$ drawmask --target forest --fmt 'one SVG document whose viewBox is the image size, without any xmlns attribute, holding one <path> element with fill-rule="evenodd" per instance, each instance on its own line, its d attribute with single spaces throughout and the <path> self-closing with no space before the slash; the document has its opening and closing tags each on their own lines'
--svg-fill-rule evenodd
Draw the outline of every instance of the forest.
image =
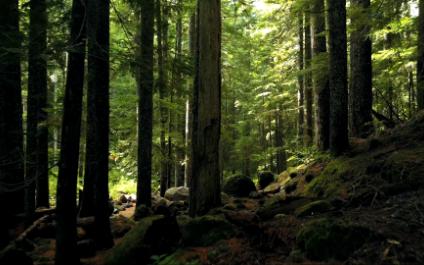
<svg viewBox="0 0 424 265">
<path fill-rule="evenodd" d="M 0 265 L 248 265 L 321 264 L 372 265 L 424 264 L 424 0 L 0 0 Z"/>
</svg>

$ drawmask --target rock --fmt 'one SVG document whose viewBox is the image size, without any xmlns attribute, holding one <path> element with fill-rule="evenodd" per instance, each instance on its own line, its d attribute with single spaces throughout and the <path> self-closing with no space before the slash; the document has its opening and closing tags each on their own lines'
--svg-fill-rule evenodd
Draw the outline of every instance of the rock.
<svg viewBox="0 0 424 265">
<path fill-rule="evenodd" d="M 253 182 L 250 178 L 244 176 L 238 175 L 236 175 L 229 178 L 224 185 L 223 190 L 226 193 L 233 196 L 238 197 L 248 197 L 249 195 L 252 191 L 256 191 L 256 188 Z"/>
<path fill-rule="evenodd" d="M 253 191 L 249 194 L 249 198 L 256 199 L 262 198 L 263 196 L 263 192 Z"/>
<path fill-rule="evenodd" d="M 225 204 L 229 202 L 230 200 L 230 196 L 227 194 L 223 192 L 221 192 L 221 200 L 223 204 Z"/>
<path fill-rule="evenodd" d="M 286 197 L 282 195 L 279 195 L 267 200 L 263 206 L 257 210 L 256 214 L 263 220 L 270 219 L 279 214 L 293 214 L 296 209 L 311 202 L 311 198 L 299 197 Z"/>
<path fill-rule="evenodd" d="M 318 200 L 305 205 L 296 209 L 295 214 L 298 217 L 303 217 L 320 213 L 326 212 L 332 209 L 333 207 L 331 203 L 325 200 Z"/>
<path fill-rule="evenodd" d="M 332 221 L 328 219 L 319 219 L 307 223 L 299 232 L 296 239 L 296 244 L 305 254 L 307 258 L 316 261 L 322 261 L 330 259 L 345 260 L 355 251 L 360 248 L 363 244 L 373 238 L 373 234 L 366 228 L 358 226 L 350 225 L 346 223 Z"/>
<path fill-rule="evenodd" d="M 165 192 L 165 198 L 170 201 L 184 201 L 188 202 L 189 198 L 189 189 L 186 187 L 180 186 L 182 187 L 173 187 L 169 189 Z"/>
<path fill-rule="evenodd" d="M 220 216 L 205 215 L 205 216 L 200 217 L 189 220 L 181 225 L 181 229 L 183 244 L 187 246 L 209 246 L 220 240 L 227 239 L 235 235 L 235 229 L 224 217 Z"/>
<path fill-rule="evenodd" d="M 246 210 L 242 210 L 240 211 L 230 211 L 225 213 L 225 215 L 226 219 L 232 223 L 233 223 L 240 226 L 248 226 L 253 224 L 257 222 L 259 219 L 257 215 L 254 212 Z"/>
<path fill-rule="evenodd" d="M 118 216 L 111 219 L 111 231 L 114 238 L 120 238 L 122 237 L 134 227 L 135 223 L 134 221 L 121 215 L 118 215 Z"/>
<path fill-rule="evenodd" d="M 153 195 L 152 198 L 152 209 L 153 209 L 159 206 L 159 205 L 168 206 L 170 203 L 170 201 L 164 198 L 159 196 L 160 195 Z"/>
<path fill-rule="evenodd" d="M 286 180 L 290 178 L 289 172 L 287 170 L 281 173 L 280 174 L 277 178 L 277 181 L 281 183 L 285 182 Z"/>
<path fill-rule="evenodd" d="M 259 183 L 258 181 L 259 189 L 264 189 L 273 182 L 274 182 L 274 175 L 272 172 L 268 171 L 263 171 L 265 172 L 260 172 L 258 175 Z"/>
<path fill-rule="evenodd" d="M 152 216 L 140 220 L 124 237 L 109 253 L 105 258 L 105 265 L 119 265 L 123 264 L 130 265 L 149 264 L 150 257 L 154 255 L 162 255 L 170 252 L 177 245 L 180 240 L 181 236 L 177 222 L 175 218 L 170 218 L 162 216 Z"/>
<path fill-rule="evenodd" d="M 83 228 L 79 227 L 77 227 L 77 239 L 81 240 L 87 237 L 87 233 Z"/>
<path fill-rule="evenodd" d="M 264 189 L 264 193 L 267 194 L 274 194 L 280 192 L 281 187 L 280 183 L 274 182 L 276 183 L 273 183 L 269 185 Z"/>
<path fill-rule="evenodd" d="M 119 202 L 123 204 L 128 202 L 128 200 L 125 194 L 122 194 L 119 199 Z"/>
<path fill-rule="evenodd" d="M 155 207 L 153 212 L 154 212 L 155 215 L 162 215 L 168 217 L 172 216 L 171 215 L 171 212 L 168 206 L 162 205 L 158 205 L 160 206 Z"/>
<path fill-rule="evenodd" d="M 128 202 L 136 203 L 137 202 L 137 198 L 136 194 L 130 194 L 127 198 Z"/>
<path fill-rule="evenodd" d="M 96 255 L 96 251 L 95 242 L 93 239 L 86 239 L 77 242 L 77 248 L 79 256 L 82 258 L 92 257 Z"/>
<path fill-rule="evenodd" d="M 134 214 L 134 220 L 136 220 L 136 221 L 141 219 L 152 215 L 153 213 L 152 209 L 148 207 L 145 205 L 141 205 L 137 207 Z"/>
<path fill-rule="evenodd" d="M 298 181 L 299 180 L 294 179 L 290 180 L 284 187 L 284 191 L 287 193 L 285 194 L 289 194 L 293 192 L 297 189 Z"/>
<path fill-rule="evenodd" d="M 33 261 L 32 260 L 25 252 L 20 249 L 16 248 L 8 248 L 0 252 L 0 264 L 3 265 L 33 265 Z"/>
</svg>

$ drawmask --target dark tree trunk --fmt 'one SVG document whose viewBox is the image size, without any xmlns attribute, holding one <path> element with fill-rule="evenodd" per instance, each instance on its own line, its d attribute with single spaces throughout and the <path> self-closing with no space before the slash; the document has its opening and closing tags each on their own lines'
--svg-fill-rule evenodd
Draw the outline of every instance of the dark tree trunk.
<svg viewBox="0 0 424 265">
<path fill-rule="evenodd" d="M 144 204 L 144 205 L 151 206 L 151 196 L 152 138 L 153 103 L 153 50 L 154 28 L 154 9 L 155 7 L 154 0 L 146 0 L 141 2 L 141 33 L 140 66 L 139 107 L 138 140 L 138 172 L 137 195 L 137 206 Z"/>
<path fill-rule="evenodd" d="M 334 155 L 339 155 L 348 149 L 349 145 L 348 138 L 348 100 L 347 77 L 347 50 L 346 19 L 346 0 L 327 0 L 329 39 L 329 75 L 330 97 L 330 149 Z"/>
<path fill-rule="evenodd" d="M 300 73 L 298 76 L 298 131 L 298 138 L 301 144 L 305 143 L 304 142 L 304 72 L 303 74 L 304 68 L 304 30 L 303 15 L 299 15 L 298 36 L 299 47 L 298 58 L 298 65 Z"/>
<path fill-rule="evenodd" d="M 308 9 L 305 13 L 305 22 L 304 29 L 305 35 L 304 58 L 304 65 L 306 69 L 305 78 L 304 88 L 305 94 L 304 93 L 305 99 L 306 119 L 305 134 L 305 144 L 309 146 L 312 144 L 313 138 L 313 94 L 312 77 L 311 70 L 312 48 L 311 38 L 310 15 L 310 10 Z"/>
<path fill-rule="evenodd" d="M 0 186 L 0 204 L 4 218 L 2 228 L 7 228 L 11 223 L 15 214 L 24 212 L 24 187 L 24 165 L 22 113 L 21 78 L 20 58 L 21 38 L 19 30 L 19 19 L 18 0 L 3 0 L 0 10 L 0 31 L 2 35 L 0 38 L 0 47 L 2 55 L 0 62 L 0 82 L 1 86 L 0 91 L 0 182 L 7 185 Z M 8 240 L 3 235 L 0 239 L 0 246 Z"/>
<path fill-rule="evenodd" d="M 173 80 L 174 86 L 176 90 L 176 95 L 178 98 L 178 102 L 184 102 L 184 93 L 183 88 L 182 75 L 179 69 L 180 65 L 182 65 L 182 39 L 183 35 L 182 8 L 182 0 L 179 0 L 177 4 L 177 11 L 176 34 L 176 51 L 173 69 Z M 175 146 L 175 183 L 176 187 L 184 185 L 184 149 L 182 144 Z M 185 120 L 184 115 L 178 114 L 176 121 L 176 128 L 178 133 L 181 137 L 183 140 L 185 136 L 185 129 L 184 122 Z"/>
<path fill-rule="evenodd" d="M 418 110 L 420 110 L 424 109 L 424 0 L 419 0 L 419 7 L 418 30 L 418 52 L 417 75 L 417 94 Z"/>
<path fill-rule="evenodd" d="M 370 25 L 363 22 L 363 16 L 352 18 L 351 23 L 353 29 L 351 33 L 350 40 L 351 50 L 350 54 L 351 74 L 350 90 L 349 94 L 350 112 L 350 132 L 352 136 L 365 138 L 373 132 L 372 115 L 371 111 L 373 102 L 372 83 L 372 42 L 370 36 Z M 369 21 L 371 20 L 370 11 L 370 0 L 352 0 L 351 4 L 361 9 L 361 12 L 365 13 Z"/>
<path fill-rule="evenodd" d="M 276 161 L 277 173 L 280 173 L 287 169 L 287 160 L 286 153 L 284 148 L 284 144 L 283 121 L 281 113 L 282 106 L 280 104 L 279 108 L 276 113 L 276 120 L 275 141 L 275 147 L 277 148 Z"/>
<path fill-rule="evenodd" d="M 160 176 L 160 195 L 163 196 L 168 188 L 168 163 L 167 159 L 168 155 L 166 139 L 166 126 L 168 119 L 168 115 L 167 110 L 163 101 L 166 99 L 166 93 L 167 91 L 166 86 L 167 82 L 166 77 L 165 60 L 165 56 L 167 52 L 164 47 L 164 31 L 165 29 L 163 19 L 168 19 L 163 16 L 163 8 L 161 2 L 163 0 L 156 0 L 156 18 L 157 40 L 158 68 L 158 75 L 157 86 L 159 91 L 160 105 L 160 147 L 161 153 Z"/>
<path fill-rule="evenodd" d="M 27 103 L 28 107 L 27 122 L 26 152 L 27 156 L 26 161 L 26 178 L 28 181 L 28 186 L 26 192 L 26 211 L 30 220 L 36 207 L 49 207 L 48 176 L 48 129 L 46 125 L 47 118 L 47 114 L 45 110 L 47 106 L 47 62 L 45 58 L 47 35 L 47 19 L 46 4 L 45 0 L 38 1 L 30 1 L 30 23 L 29 42 L 28 65 L 28 99 Z M 37 191 L 35 197 L 35 189 Z"/>
<path fill-rule="evenodd" d="M 113 246 L 113 239 L 110 228 L 109 209 L 109 199 L 108 178 L 109 168 L 108 164 L 109 158 L 109 9 L 110 7 L 109 0 L 87 0 L 87 29 L 88 51 L 88 84 L 87 101 L 88 105 L 87 128 L 87 157 L 94 159 L 87 162 L 87 167 L 91 167 L 92 180 L 94 185 L 94 210 L 95 222 L 94 237 L 97 249 L 104 249 Z M 92 152 L 89 157 L 88 152 Z"/>
<path fill-rule="evenodd" d="M 85 1 L 78 0 L 74 0 L 72 8 L 70 47 L 73 47 L 69 51 L 68 68 L 64 104 L 64 111 L 62 127 L 61 148 L 57 192 L 56 212 L 57 224 L 56 249 L 55 265 L 72 265 L 79 264 L 76 241 L 77 240 L 76 225 L 76 217 L 77 213 L 76 202 L 76 192 L 77 184 L 80 138 L 84 76 L 85 48 Z"/>
<path fill-rule="evenodd" d="M 192 172 L 192 177 L 190 185 L 190 207 L 189 211 L 191 216 L 201 215 L 206 213 L 211 209 L 221 204 L 220 179 L 220 147 L 221 111 L 221 7 L 220 0 L 199 0 L 197 4 L 197 42 L 195 83 L 193 101 L 193 127 L 192 150 L 193 157 Z"/>
<path fill-rule="evenodd" d="M 325 25 L 325 17 L 324 0 L 316 0 L 312 2 L 311 9 L 311 22 L 312 44 L 312 51 L 314 59 L 313 74 L 313 82 L 316 104 L 316 142 L 318 149 L 323 151 L 329 149 L 329 129 L 330 103 L 329 99 L 330 95 L 328 83 L 328 74 L 322 69 L 321 60 L 326 54 L 327 50 L 326 48 Z"/>
</svg>

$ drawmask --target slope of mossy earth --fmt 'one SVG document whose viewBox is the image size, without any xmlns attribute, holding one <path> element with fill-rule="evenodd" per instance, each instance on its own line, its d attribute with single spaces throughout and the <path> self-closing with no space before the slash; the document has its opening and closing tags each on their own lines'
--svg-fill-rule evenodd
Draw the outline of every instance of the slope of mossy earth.
<svg viewBox="0 0 424 265">
<path fill-rule="evenodd" d="M 364 141 L 354 141 L 351 152 L 342 157 L 336 159 L 326 155 L 308 165 L 294 167 L 278 175 L 270 185 L 276 186 L 280 185 L 280 189 L 273 189 L 277 193 L 267 193 L 260 189 L 252 194 L 250 184 L 240 197 L 225 196 L 225 204 L 203 217 L 193 218 L 187 217 L 187 204 L 155 198 L 153 207 L 146 212 L 150 214 L 161 212 L 168 206 L 170 216 L 147 216 L 136 223 L 123 221 L 122 217 L 112 219 L 117 245 L 110 250 L 99 252 L 95 257 L 82 259 L 83 264 L 99 265 L 140 264 L 169 265 L 203 265 L 310 264 L 424 264 L 424 112 L 420 114 L 410 122 L 392 130 Z M 29 239 L 37 246 L 32 250 L 25 250 L 36 264 L 53 264 L 54 248 L 54 239 L 40 239 L 41 231 L 37 237 Z M 88 231 L 78 235 L 83 239 L 90 235 Z"/>
</svg>

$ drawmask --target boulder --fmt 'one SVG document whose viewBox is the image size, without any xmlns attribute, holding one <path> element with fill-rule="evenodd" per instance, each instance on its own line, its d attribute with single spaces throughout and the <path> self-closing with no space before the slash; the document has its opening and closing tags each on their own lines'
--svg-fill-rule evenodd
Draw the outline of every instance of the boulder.
<svg viewBox="0 0 424 265">
<path fill-rule="evenodd" d="M 122 194 L 119 199 L 118 201 L 122 204 L 129 202 L 128 201 L 127 196 L 124 194 Z"/>
<path fill-rule="evenodd" d="M 239 175 L 236 175 L 229 178 L 224 185 L 223 190 L 226 193 L 233 196 L 238 197 L 248 197 L 251 192 L 256 190 L 255 184 L 253 182 L 249 177 L 247 177 Z"/>
<path fill-rule="evenodd" d="M 117 265 L 124 264 L 128 265 L 149 264 L 150 262 L 150 257 L 154 255 L 162 255 L 171 252 L 177 245 L 180 240 L 181 236 L 179 228 L 176 219 L 162 216 L 152 216 L 140 220 L 124 237 L 109 253 L 105 258 L 105 265 Z"/>
<path fill-rule="evenodd" d="M 265 188 L 264 191 L 265 194 L 274 194 L 280 192 L 281 187 L 280 183 L 274 182 L 276 183 L 272 183 Z"/>
<path fill-rule="evenodd" d="M 79 257 L 83 258 L 92 257 L 96 255 L 96 250 L 95 241 L 92 239 L 83 239 L 85 240 L 78 241 L 77 244 L 77 249 L 79 256 Z"/>
<path fill-rule="evenodd" d="M 152 215 L 153 213 L 152 209 L 148 207 L 145 205 L 141 205 L 137 207 L 134 213 L 134 220 L 136 220 L 136 221 L 141 219 Z"/>
<path fill-rule="evenodd" d="M 169 189 L 165 192 L 165 198 L 170 201 L 184 201 L 188 202 L 189 198 L 189 189 L 186 187 L 180 186 L 182 187 L 173 187 Z"/>
<path fill-rule="evenodd" d="M 134 227 L 135 223 L 132 219 L 127 218 L 121 215 L 119 215 L 117 216 L 112 218 L 111 221 L 111 231 L 114 238 L 120 238 L 122 237 Z"/>
<path fill-rule="evenodd" d="M 362 227 L 353 225 L 343 222 L 338 222 L 323 218 L 323 219 L 314 220 L 306 224 L 299 232 L 296 238 L 296 243 L 300 250 L 304 252 L 307 258 L 316 261 L 322 261 L 332 259 L 340 260 L 342 261 L 348 258 L 353 252 L 357 250 L 365 243 L 373 238 L 374 236 L 369 229 Z"/>
<path fill-rule="evenodd" d="M 180 222 L 179 220 L 184 245 L 189 246 L 209 246 L 220 240 L 227 239 L 235 235 L 235 229 L 225 218 L 221 216 L 206 215 L 204 216 L 192 219 L 187 219 L 179 218 Z"/>
<path fill-rule="evenodd" d="M 275 178 L 273 173 L 269 171 L 263 171 L 265 172 L 260 172 L 258 175 L 258 183 L 259 189 L 264 189 L 273 182 L 274 182 Z"/>
<path fill-rule="evenodd" d="M 329 211 L 329 210 L 333 209 L 333 207 L 331 203 L 326 200 L 319 200 L 307 204 L 296 209 L 295 214 L 295 215 L 299 217 L 303 217 L 312 215 Z"/>
<path fill-rule="evenodd" d="M 33 265 L 33 261 L 32 260 L 23 250 L 13 247 L 11 248 L 7 248 L 0 252 L 0 264 L 5 265 L 18 265 L 16 264 L 23 265 Z"/>
</svg>

